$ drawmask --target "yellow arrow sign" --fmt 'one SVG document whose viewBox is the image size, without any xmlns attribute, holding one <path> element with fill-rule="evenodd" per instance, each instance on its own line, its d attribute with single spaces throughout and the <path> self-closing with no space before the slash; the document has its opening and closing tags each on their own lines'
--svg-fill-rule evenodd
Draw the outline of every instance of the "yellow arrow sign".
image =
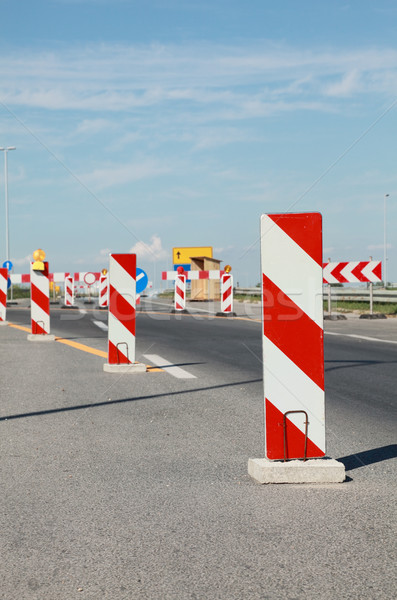
<svg viewBox="0 0 397 600">
<path fill-rule="evenodd" d="M 213 247 L 174 247 L 173 250 L 173 264 L 191 264 L 191 257 L 207 257 L 212 258 Z"/>
</svg>

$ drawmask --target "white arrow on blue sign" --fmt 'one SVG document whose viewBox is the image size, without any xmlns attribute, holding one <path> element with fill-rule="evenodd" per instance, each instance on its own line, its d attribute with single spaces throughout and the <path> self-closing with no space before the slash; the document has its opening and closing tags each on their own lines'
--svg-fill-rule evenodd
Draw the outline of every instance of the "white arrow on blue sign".
<svg viewBox="0 0 397 600">
<path fill-rule="evenodd" d="M 141 268 L 137 268 L 136 271 L 136 293 L 139 294 L 144 291 L 147 286 L 148 282 L 148 276 L 145 271 L 144 272 Z"/>
<path fill-rule="evenodd" d="M 11 271 L 13 267 L 13 263 L 12 262 L 8 260 L 9 261 L 5 261 L 2 266 L 3 268 L 7 268 L 9 272 Z"/>
</svg>

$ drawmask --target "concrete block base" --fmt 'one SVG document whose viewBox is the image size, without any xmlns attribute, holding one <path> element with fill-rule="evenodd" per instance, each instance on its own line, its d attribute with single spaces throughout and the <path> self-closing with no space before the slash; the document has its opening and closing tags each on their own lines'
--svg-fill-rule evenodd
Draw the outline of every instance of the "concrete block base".
<svg viewBox="0 0 397 600">
<path fill-rule="evenodd" d="M 189 314 L 188 310 L 184 309 L 180 310 L 176 309 L 172 309 L 170 312 L 173 314 Z"/>
<path fill-rule="evenodd" d="M 28 334 L 27 339 L 28 341 L 39 342 L 50 342 L 55 341 L 55 335 L 49 334 Z"/>
<path fill-rule="evenodd" d="M 0 326 L 4 326 L 8 325 L 8 322 L 6 321 L 0 321 Z"/>
<path fill-rule="evenodd" d="M 103 371 L 109 373 L 117 373 L 134 374 L 139 373 L 146 372 L 146 364 L 137 362 L 133 364 L 111 364 L 105 363 L 103 366 Z"/>
<path fill-rule="evenodd" d="M 248 464 L 248 473 L 253 479 L 262 484 L 267 483 L 342 483 L 345 479 L 345 467 L 343 463 L 330 458 L 310 459 L 305 461 L 301 460 L 293 460 L 285 462 L 279 461 L 272 461 L 264 458 L 262 459 L 249 459 Z"/>
<path fill-rule="evenodd" d="M 235 317 L 237 316 L 235 312 L 231 312 L 227 313 L 223 312 L 217 312 L 215 316 L 218 317 Z"/>
</svg>

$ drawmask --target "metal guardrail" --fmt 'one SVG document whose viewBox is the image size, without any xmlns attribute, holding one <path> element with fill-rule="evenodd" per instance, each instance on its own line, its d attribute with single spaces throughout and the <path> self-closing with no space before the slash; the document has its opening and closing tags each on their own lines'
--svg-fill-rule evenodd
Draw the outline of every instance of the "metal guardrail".
<svg viewBox="0 0 397 600">
<path fill-rule="evenodd" d="M 366 302 L 370 301 L 370 289 L 362 289 L 340 288 L 331 287 L 331 301 L 345 301 Z M 397 303 L 397 290 L 391 290 L 377 289 L 375 288 L 373 292 L 373 298 L 374 302 L 389 303 Z M 248 288 L 234 288 L 234 294 L 239 294 L 249 296 L 259 295 L 260 297 L 261 292 L 260 288 L 254 287 Z M 324 299 L 328 299 L 328 285 L 324 290 Z"/>
</svg>

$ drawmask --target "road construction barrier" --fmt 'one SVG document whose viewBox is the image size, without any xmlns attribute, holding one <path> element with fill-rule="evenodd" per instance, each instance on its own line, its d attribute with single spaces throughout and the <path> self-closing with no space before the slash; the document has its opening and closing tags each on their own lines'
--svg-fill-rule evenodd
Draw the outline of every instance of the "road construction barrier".
<svg viewBox="0 0 397 600">
<path fill-rule="evenodd" d="M 100 308 L 104 308 L 108 307 L 108 276 L 106 275 L 100 275 L 99 284 L 99 306 Z"/>
<path fill-rule="evenodd" d="M 50 334 L 50 312 L 49 271 L 48 262 L 44 262 L 44 270 L 40 271 L 33 270 L 34 263 L 32 261 L 31 266 L 30 280 L 31 286 L 31 331 L 32 335 L 46 335 Z"/>
<path fill-rule="evenodd" d="M 265 414 L 266 458 L 271 459 L 313 458 L 323 457 L 325 453 L 324 378 L 322 281 L 322 221 L 320 213 L 301 213 L 303 214 L 261 215 L 261 243 L 263 323 L 263 367 Z"/>
<path fill-rule="evenodd" d="M 221 276 L 221 313 L 233 313 L 233 277 L 230 273 L 226 273 Z"/>
<path fill-rule="evenodd" d="M 74 304 L 74 293 L 73 278 L 70 276 L 66 276 L 65 279 L 65 306 L 73 306 Z"/>
<path fill-rule="evenodd" d="M 0 323 L 5 323 L 6 319 L 7 292 L 8 284 L 8 268 L 0 268 Z"/>
<path fill-rule="evenodd" d="M 130 373 L 146 371 L 146 366 L 135 361 L 136 302 L 136 254 L 110 254 L 109 275 L 109 302 L 108 325 L 108 363 L 103 366 L 105 372 L 126 372 Z"/>
<path fill-rule="evenodd" d="M 183 273 L 187 279 L 192 280 L 210 279 L 211 280 L 220 280 L 222 275 L 224 274 L 224 270 L 204 270 L 202 271 L 184 271 Z M 162 271 L 162 280 L 171 281 L 175 281 L 178 275 L 177 271 Z"/>
<path fill-rule="evenodd" d="M 174 306 L 175 311 L 184 311 L 186 304 L 186 278 L 184 274 L 178 274 L 175 280 Z"/>
</svg>

